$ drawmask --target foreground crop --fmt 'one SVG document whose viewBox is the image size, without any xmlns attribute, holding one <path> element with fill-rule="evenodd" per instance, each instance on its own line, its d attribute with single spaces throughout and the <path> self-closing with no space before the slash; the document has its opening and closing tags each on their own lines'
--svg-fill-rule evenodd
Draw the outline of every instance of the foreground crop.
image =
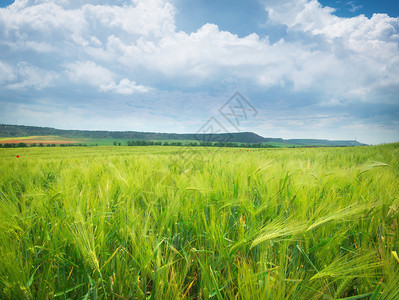
<svg viewBox="0 0 399 300">
<path fill-rule="evenodd" d="M 221 299 L 336 299 L 359 295 L 366 299 L 394 299 L 399 297 L 399 232 L 398 228 L 399 190 L 399 144 L 352 148 L 253 150 L 241 149 L 193 149 L 191 155 L 182 155 L 180 147 L 163 147 L 59 148 L 1 149 L 0 154 L 1 173 L 0 190 L 0 299 L 38 298 L 78 299 L 82 298 L 141 299 L 148 297 L 156 299 L 212 298 Z"/>
</svg>

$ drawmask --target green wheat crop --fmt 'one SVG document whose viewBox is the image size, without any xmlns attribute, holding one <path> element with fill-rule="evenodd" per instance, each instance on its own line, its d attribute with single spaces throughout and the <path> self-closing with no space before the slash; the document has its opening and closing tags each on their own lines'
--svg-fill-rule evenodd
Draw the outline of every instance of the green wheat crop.
<svg viewBox="0 0 399 300">
<path fill-rule="evenodd" d="M 218 149 L 170 147 L 113 147 L 0 149 L 0 299 L 309 299 L 399 299 L 399 230 L 398 226 L 399 194 L 399 143 L 372 147 L 300 149 Z"/>
</svg>

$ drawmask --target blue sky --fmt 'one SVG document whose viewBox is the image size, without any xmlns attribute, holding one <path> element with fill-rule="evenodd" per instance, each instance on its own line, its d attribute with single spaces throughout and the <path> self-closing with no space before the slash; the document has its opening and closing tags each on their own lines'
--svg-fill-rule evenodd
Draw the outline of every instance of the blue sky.
<svg viewBox="0 0 399 300">
<path fill-rule="evenodd" d="M 301 138 L 353 139 L 372 144 L 399 141 L 399 8 L 395 1 L 302 0 L 221 0 L 215 1 L 195 0 L 20 0 L 14 1 L 0 0 L 0 123 L 43 126 L 67 129 L 120 130 L 195 133 L 212 117 L 227 131 L 251 131 L 266 137 Z M 238 90 L 258 113 L 245 117 L 234 127 L 219 110 Z"/>
</svg>

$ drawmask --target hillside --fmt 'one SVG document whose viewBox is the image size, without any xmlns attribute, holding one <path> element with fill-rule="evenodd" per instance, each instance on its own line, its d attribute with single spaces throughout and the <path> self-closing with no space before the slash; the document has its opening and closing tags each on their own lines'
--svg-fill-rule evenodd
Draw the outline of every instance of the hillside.
<svg viewBox="0 0 399 300">
<path fill-rule="evenodd" d="M 248 143 L 263 143 L 270 144 L 275 143 L 302 146 L 355 146 L 366 145 L 355 141 L 336 141 L 312 139 L 294 139 L 286 140 L 279 138 L 265 138 L 252 132 L 245 132 L 217 134 L 191 134 L 163 133 L 131 131 L 99 131 L 77 130 L 64 130 L 46 127 L 14 125 L 0 124 L 0 137 L 11 137 L 44 136 L 57 136 L 72 139 L 104 139 L 127 140 L 183 140 L 217 142 Z"/>
</svg>

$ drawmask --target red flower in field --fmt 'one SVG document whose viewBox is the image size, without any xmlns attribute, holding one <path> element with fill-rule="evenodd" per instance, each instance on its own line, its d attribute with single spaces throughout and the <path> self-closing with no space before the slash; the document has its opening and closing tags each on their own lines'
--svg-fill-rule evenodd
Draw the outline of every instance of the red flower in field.
<svg viewBox="0 0 399 300">
<path fill-rule="evenodd" d="M 228 151 L 225 152 L 228 153 Z"/>
<path fill-rule="evenodd" d="M 17 155 L 16 154 L 16 158 L 19 158 L 21 156 Z"/>
<path fill-rule="evenodd" d="M 249 149 L 247 149 L 247 152 L 249 152 Z"/>
</svg>

